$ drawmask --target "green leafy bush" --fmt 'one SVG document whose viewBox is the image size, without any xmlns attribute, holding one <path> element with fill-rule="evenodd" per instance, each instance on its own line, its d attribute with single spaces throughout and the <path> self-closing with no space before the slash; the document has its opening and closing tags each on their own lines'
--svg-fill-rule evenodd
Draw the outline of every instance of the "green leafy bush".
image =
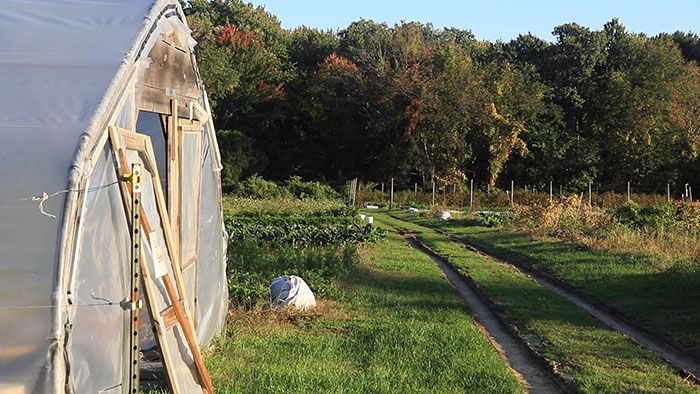
<svg viewBox="0 0 700 394">
<path fill-rule="evenodd" d="M 649 206 L 642 205 L 632 201 L 626 203 L 621 207 L 615 210 L 613 215 L 619 223 L 635 228 L 656 228 L 667 227 L 674 222 L 676 214 L 676 207 L 671 203 Z"/>
<path fill-rule="evenodd" d="M 290 192 L 284 188 L 279 186 L 274 182 L 268 181 L 257 175 L 254 175 L 241 182 L 236 183 L 233 187 L 233 193 L 239 196 L 256 199 L 273 198 L 288 198 L 292 197 Z"/>
<path fill-rule="evenodd" d="M 286 190 L 292 195 L 300 199 L 324 200 L 331 199 L 337 199 L 341 196 L 331 187 L 329 185 L 318 182 L 305 182 L 301 180 L 301 177 L 293 176 L 288 179 L 285 183 Z"/>
<path fill-rule="evenodd" d="M 509 218 L 507 214 L 497 214 L 485 213 L 477 215 L 477 220 L 480 225 L 487 227 L 503 227 L 507 223 Z"/>
<path fill-rule="evenodd" d="M 676 219 L 678 222 L 678 224 L 688 230 L 696 231 L 700 231 L 700 206 L 693 204 L 682 204 L 676 207 Z"/>
</svg>

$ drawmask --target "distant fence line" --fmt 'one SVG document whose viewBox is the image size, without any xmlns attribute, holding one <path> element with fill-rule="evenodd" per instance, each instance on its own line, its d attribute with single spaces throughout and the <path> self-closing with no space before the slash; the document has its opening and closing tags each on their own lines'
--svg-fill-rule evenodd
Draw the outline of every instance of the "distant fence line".
<svg viewBox="0 0 700 394">
<path fill-rule="evenodd" d="M 662 186 L 628 182 L 624 184 L 597 184 L 592 182 L 582 188 L 566 187 L 551 180 L 546 186 L 514 181 L 510 182 L 509 188 L 492 188 L 486 183 L 480 184 L 473 179 L 465 184 L 453 184 L 441 185 L 433 181 L 427 185 L 418 183 L 408 184 L 398 184 L 391 178 L 386 182 L 364 181 L 356 177 L 347 184 L 348 201 L 353 205 L 359 205 L 370 202 L 390 205 L 412 203 L 420 205 L 454 205 L 474 207 L 485 206 L 512 206 L 516 203 L 547 199 L 551 201 L 562 196 L 578 195 L 591 205 L 605 208 L 618 206 L 630 201 L 646 204 L 655 204 L 674 201 L 687 202 L 699 201 L 694 199 L 691 184 L 685 184 L 682 189 L 672 188 L 670 184 Z"/>
</svg>

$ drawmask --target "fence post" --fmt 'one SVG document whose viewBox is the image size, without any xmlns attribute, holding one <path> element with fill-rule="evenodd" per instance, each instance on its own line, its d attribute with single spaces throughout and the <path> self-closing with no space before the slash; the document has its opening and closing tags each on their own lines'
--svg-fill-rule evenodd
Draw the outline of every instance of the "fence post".
<svg viewBox="0 0 700 394">
<path fill-rule="evenodd" d="M 473 195 L 474 181 L 472 177 L 470 184 L 470 209 L 473 209 Z"/>
<path fill-rule="evenodd" d="M 487 196 L 490 196 L 490 182 L 487 182 Z"/>
<path fill-rule="evenodd" d="M 668 202 L 672 201 L 670 199 L 670 184 L 667 184 L 667 202 Z"/>
<path fill-rule="evenodd" d="M 391 186 L 390 203 L 390 209 L 393 209 L 394 191 L 394 178 L 391 178 Z"/>
<path fill-rule="evenodd" d="M 358 178 L 355 178 L 354 186 L 353 199 L 353 205 L 357 204 L 356 203 L 357 198 L 358 184 Z"/>
<path fill-rule="evenodd" d="M 435 182 L 433 179 L 432 184 L 432 205 L 435 205 Z"/>
<path fill-rule="evenodd" d="M 514 182 L 515 181 L 511 180 L 511 207 L 513 207 L 514 203 Z"/>
<path fill-rule="evenodd" d="M 553 200 L 553 181 L 550 180 L 550 196 L 549 200 L 551 204 Z"/>
<path fill-rule="evenodd" d="M 417 183 L 414 183 L 414 197 L 417 196 Z"/>
<path fill-rule="evenodd" d="M 382 182 L 381 185 L 381 193 L 383 194 L 385 192 L 384 187 L 384 182 Z"/>
<path fill-rule="evenodd" d="M 631 183 L 632 182 L 628 181 L 627 188 L 627 192 L 628 196 L 627 201 L 630 202 L 631 200 Z"/>
<path fill-rule="evenodd" d="M 593 183 L 589 182 L 588 189 L 588 194 L 589 206 L 593 207 L 592 206 L 592 184 Z"/>
<path fill-rule="evenodd" d="M 690 184 L 688 185 L 689 201 L 692 202 L 693 202 L 692 192 L 692 188 Z"/>
</svg>

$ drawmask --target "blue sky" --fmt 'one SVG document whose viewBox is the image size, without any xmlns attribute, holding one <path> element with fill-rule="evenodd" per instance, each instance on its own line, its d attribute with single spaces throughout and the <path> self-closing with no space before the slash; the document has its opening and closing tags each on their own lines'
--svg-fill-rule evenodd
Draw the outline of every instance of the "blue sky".
<svg viewBox="0 0 700 394">
<path fill-rule="evenodd" d="M 332 30 L 346 27 L 350 22 L 363 18 L 392 25 L 403 20 L 409 21 L 432 22 L 436 28 L 453 26 L 463 29 L 470 29 L 478 38 L 493 41 L 501 39 L 506 41 L 529 32 L 541 38 L 552 41 L 551 32 L 554 26 L 569 22 L 575 22 L 594 29 L 600 29 L 605 22 L 617 16 L 630 32 L 645 33 L 652 36 L 662 32 L 687 31 L 700 32 L 700 0 L 670 0 L 664 1 L 636 0 L 607 0 L 572 1 L 562 0 L 526 1 L 504 0 L 498 1 L 402 0 L 251 0 L 254 5 L 264 5 L 267 11 L 278 16 L 284 28 L 294 28 L 301 25 Z"/>
</svg>

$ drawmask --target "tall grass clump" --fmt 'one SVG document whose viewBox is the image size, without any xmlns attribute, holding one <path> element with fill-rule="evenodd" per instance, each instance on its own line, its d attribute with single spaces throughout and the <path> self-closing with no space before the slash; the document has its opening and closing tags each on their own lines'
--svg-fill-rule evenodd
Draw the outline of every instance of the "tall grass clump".
<svg viewBox="0 0 700 394">
<path fill-rule="evenodd" d="M 581 242 L 592 249 L 629 254 L 647 254 L 655 256 L 659 270 L 680 264 L 687 266 L 687 262 L 700 268 L 700 243 L 697 238 L 700 234 L 700 207 L 692 204 L 683 204 L 663 203 L 655 205 L 645 205 L 634 202 L 627 202 L 615 209 L 602 210 L 588 204 L 581 194 L 556 199 L 551 203 L 535 203 L 528 205 L 516 205 L 512 221 L 520 230 L 541 236 L 552 236 L 568 240 Z"/>
</svg>

